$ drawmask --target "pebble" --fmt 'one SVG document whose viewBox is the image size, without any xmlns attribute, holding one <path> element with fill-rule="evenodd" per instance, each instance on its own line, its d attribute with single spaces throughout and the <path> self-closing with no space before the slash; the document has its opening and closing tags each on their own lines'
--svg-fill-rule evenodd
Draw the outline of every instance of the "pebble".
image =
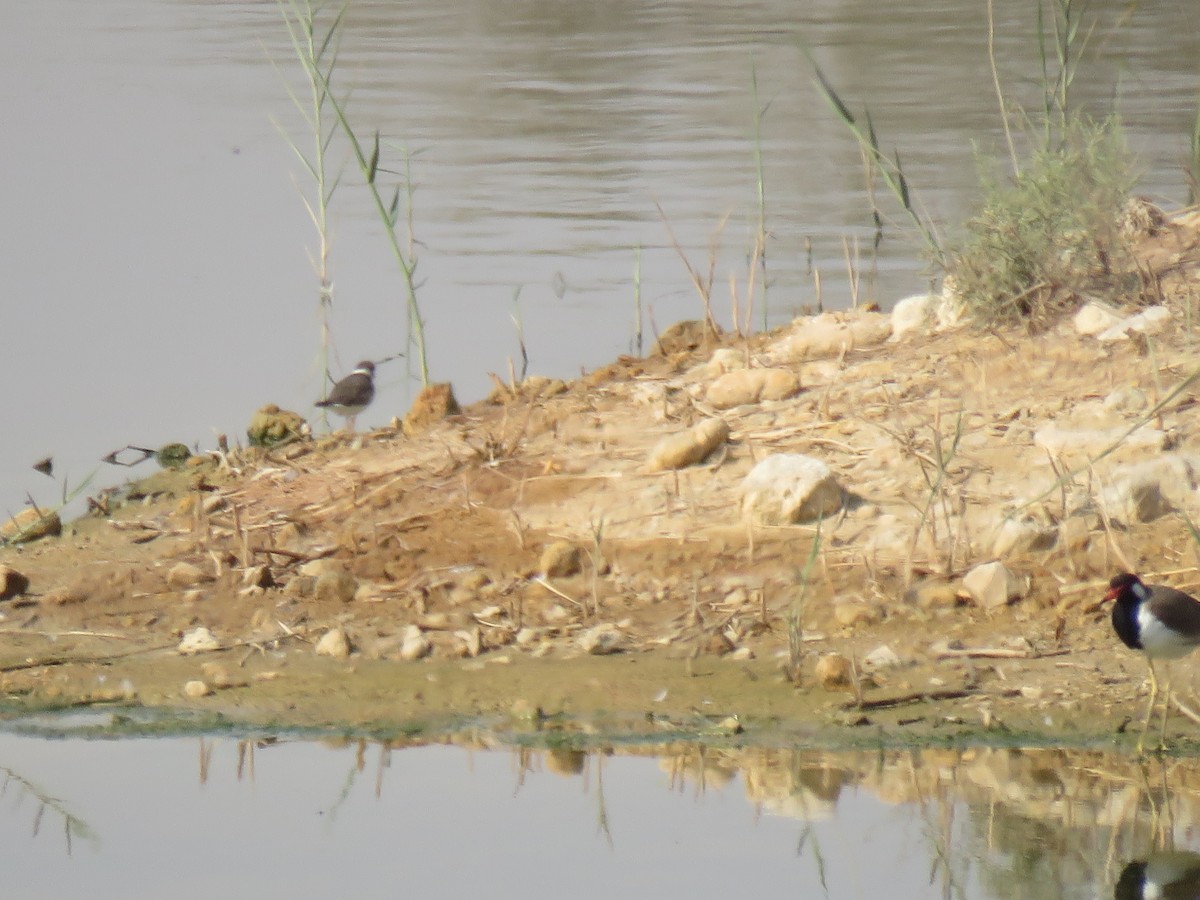
<svg viewBox="0 0 1200 900">
<path fill-rule="evenodd" d="M 220 649 L 220 644 L 208 627 L 200 626 L 184 634 L 176 651 L 184 655 L 214 651 Z"/>
<path fill-rule="evenodd" d="M 539 570 L 547 577 L 567 577 L 577 574 L 581 571 L 581 552 L 579 547 L 568 541 L 556 541 L 546 547 L 541 556 Z"/>
<path fill-rule="evenodd" d="M 25 592 L 29 586 L 29 578 L 8 565 L 0 565 L 0 600 L 7 600 Z"/>
<path fill-rule="evenodd" d="M 829 653 L 822 656 L 818 661 L 815 668 L 815 678 L 824 690 L 837 690 L 852 689 L 854 684 L 853 666 L 849 659 L 839 653 Z"/>
<path fill-rule="evenodd" d="M 0 522 L 0 540 L 15 544 L 34 541 L 42 538 L 61 534 L 62 523 L 58 513 L 43 511 L 30 507 Z"/>
<path fill-rule="evenodd" d="M 349 639 L 344 629 L 340 627 L 334 627 L 327 631 L 320 639 L 315 648 L 316 655 L 327 656 L 337 659 L 344 659 L 350 656 L 351 648 Z"/>
<path fill-rule="evenodd" d="M 432 650 L 432 644 L 417 625 L 409 625 L 405 631 L 399 654 L 401 659 L 407 661 L 414 661 L 428 656 Z"/>
<path fill-rule="evenodd" d="M 620 652 L 627 648 L 627 639 L 617 626 L 611 623 L 602 623 L 586 630 L 579 635 L 576 640 L 577 645 L 586 653 L 594 655 L 602 655 Z"/>
<path fill-rule="evenodd" d="M 358 588 L 358 581 L 347 572 L 339 569 L 324 572 L 317 577 L 314 587 L 316 599 L 320 601 L 343 603 L 348 603 L 352 601 Z"/>
<path fill-rule="evenodd" d="M 210 686 L 203 680 L 190 680 L 185 683 L 183 691 L 186 697 L 196 699 L 204 697 L 209 695 L 213 692 Z"/>
<path fill-rule="evenodd" d="M 647 464 L 647 469 L 652 472 L 679 469 L 702 461 L 728 440 L 730 432 L 729 427 L 722 419 L 710 418 L 703 421 L 684 432 L 665 437 L 652 449 Z"/>
<path fill-rule="evenodd" d="M 167 584 L 174 589 L 181 590 L 212 580 L 210 576 L 197 566 L 187 562 L 179 562 L 168 571 L 166 578 Z"/>
</svg>

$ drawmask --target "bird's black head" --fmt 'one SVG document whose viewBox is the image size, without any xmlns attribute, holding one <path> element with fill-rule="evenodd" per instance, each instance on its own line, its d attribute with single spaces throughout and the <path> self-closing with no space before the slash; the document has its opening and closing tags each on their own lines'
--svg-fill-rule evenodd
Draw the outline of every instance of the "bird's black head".
<svg viewBox="0 0 1200 900">
<path fill-rule="evenodd" d="M 1119 596 L 1134 585 L 1142 583 L 1137 575 L 1130 573 L 1122 573 L 1113 577 L 1109 583 L 1109 589 L 1105 596 L 1105 600 L 1113 600 Z"/>
<path fill-rule="evenodd" d="M 375 368 L 375 364 L 371 361 L 365 360 L 358 363 L 355 368 L 356 371 L 364 371 L 373 375 Z"/>
</svg>

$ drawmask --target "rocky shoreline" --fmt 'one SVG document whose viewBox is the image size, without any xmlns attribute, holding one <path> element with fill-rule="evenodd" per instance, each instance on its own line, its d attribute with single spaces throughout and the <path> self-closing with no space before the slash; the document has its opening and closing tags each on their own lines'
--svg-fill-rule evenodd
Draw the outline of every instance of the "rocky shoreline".
<svg viewBox="0 0 1200 900">
<path fill-rule="evenodd" d="M 1188 589 L 1200 586 L 1199 551 L 1188 524 L 1200 517 L 1197 341 L 1192 326 L 1199 240 L 1192 218 L 1170 222 L 1171 257 L 1159 243 L 1163 305 L 1123 311 L 1093 301 L 1046 332 L 980 331 L 960 322 L 952 293 L 905 299 L 888 315 L 864 310 L 804 317 L 769 335 L 719 335 L 702 323 L 683 323 L 662 336 L 652 357 L 623 360 L 571 383 L 531 377 L 461 411 L 448 404 L 362 436 L 295 440 L 272 449 L 216 450 L 103 498 L 92 514 L 51 535 L 2 547 L 0 672 L 10 714 L 59 705 L 107 704 L 205 710 L 245 721 L 349 726 L 453 715 L 584 716 L 599 710 L 730 728 L 761 722 L 827 736 L 870 722 L 924 740 L 1024 732 L 1064 741 L 1111 740 L 1138 705 L 1143 667 L 1111 636 L 1100 599 L 1112 573 L 1129 569 Z"/>
</svg>

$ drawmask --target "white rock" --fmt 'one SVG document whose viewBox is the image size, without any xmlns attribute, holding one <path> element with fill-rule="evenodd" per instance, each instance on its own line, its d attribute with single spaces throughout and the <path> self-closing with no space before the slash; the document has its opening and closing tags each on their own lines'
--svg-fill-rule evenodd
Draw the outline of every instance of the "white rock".
<svg viewBox="0 0 1200 900">
<path fill-rule="evenodd" d="M 586 630 L 579 635 L 576 640 L 577 645 L 588 654 L 601 655 L 615 653 L 626 649 L 628 643 L 626 637 L 617 626 L 611 623 L 602 623 Z"/>
<path fill-rule="evenodd" d="M 181 654 L 188 655 L 196 653 L 214 651 L 220 649 L 220 644 L 208 627 L 201 626 L 185 633 L 176 650 Z"/>
<path fill-rule="evenodd" d="M 1170 311 L 1165 306 L 1152 306 L 1111 326 L 1098 335 L 1098 340 L 1102 342 L 1111 342 L 1129 339 L 1130 332 L 1137 332 L 1151 334 L 1160 331 L 1167 323 L 1171 317 Z"/>
<path fill-rule="evenodd" d="M 875 670 L 897 667 L 903 662 L 891 647 L 885 644 L 876 648 L 865 656 L 862 661 L 865 668 Z"/>
<path fill-rule="evenodd" d="M 1092 301 L 1081 307 L 1073 318 L 1073 324 L 1077 333 L 1087 336 L 1093 336 L 1101 333 L 1114 326 L 1121 321 L 1121 317 L 1117 311 L 1106 304 Z"/>
<path fill-rule="evenodd" d="M 190 680 L 184 684 L 183 692 L 188 698 L 195 699 L 201 698 L 209 695 L 213 692 L 210 686 L 202 680 Z"/>
<path fill-rule="evenodd" d="M 414 661 L 428 656 L 432 649 L 432 644 L 417 625 L 409 625 L 406 629 L 400 651 L 401 660 Z"/>
<path fill-rule="evenodd" d="M 902 339 L 911 332 L 926 334 L 930 333 L 934 321 L 935 311 L 943 298 L 938 294 L 920 294 L 904 298 L 896 302 L 891 312 L 891 334 L 890 341 L 896 342 Z"/>
<path fill-rule="evenodd" d="M 694 368 L 691 373 L 702 378 L 714 378 L 728 372 L 747 368 L 746 354 L 734 348 L 724 347 L 715 350 L 708 361 Z"/>
<path fill-rule="evenodd" d="M 320 639 L 315 648 L 316 655 L 328 656 L 339 659 L 346 659 L 350 654 L 351 648 L 347 633 L 341 627 L 335 627 L 328 630 Z"/>
<path fill-rule="evenodd" d="M 1025 595 L 1027 588 L 1025 581 L 1013 573 L 1000 562 L 988 562 L 972 568 L 963 578 L 963 587 L 977 604 L 988 609 L 1003 606 Z"/>
<path fill-rule="evenodd" d="M 1121 466 L 1112 473 L 1111 483 L 1100 492 L 1100 500 L 1104 511 L 1112 521 L 1122 525 L 1153 521 L 1175 508 L 1185 508 L 1195 505 L 1195 493 L 1200 477 L 1200 460 L 1175 454 L 1165 454 L 1159 457 L 1139 463 Z"/>
<path fill-rule="evenodd" d="M 762 524 L 791 524 L 815 520 L 836 513 L 842 507 L 844 492 L 829 467 L 822 460 L 799 454 L 773 454 L 762 459 L 743 479 L 741 487 L 743 513 L 755 522 Z"/>
</svg>

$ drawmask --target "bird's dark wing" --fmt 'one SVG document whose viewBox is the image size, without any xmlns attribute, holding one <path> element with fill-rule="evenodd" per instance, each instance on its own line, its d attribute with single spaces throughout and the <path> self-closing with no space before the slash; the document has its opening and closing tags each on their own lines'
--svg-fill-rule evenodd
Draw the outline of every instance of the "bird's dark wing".
<svg viewBox="0 0 1200 900">
<path fill-rule="evenodd" d="M 1177 589 L 1161 585 L 1151 585 L 1150 589 L 1149 610 L 1163 625 L 1196 643 L 1200 643 L 1200 601 Z"/>
</svg>

